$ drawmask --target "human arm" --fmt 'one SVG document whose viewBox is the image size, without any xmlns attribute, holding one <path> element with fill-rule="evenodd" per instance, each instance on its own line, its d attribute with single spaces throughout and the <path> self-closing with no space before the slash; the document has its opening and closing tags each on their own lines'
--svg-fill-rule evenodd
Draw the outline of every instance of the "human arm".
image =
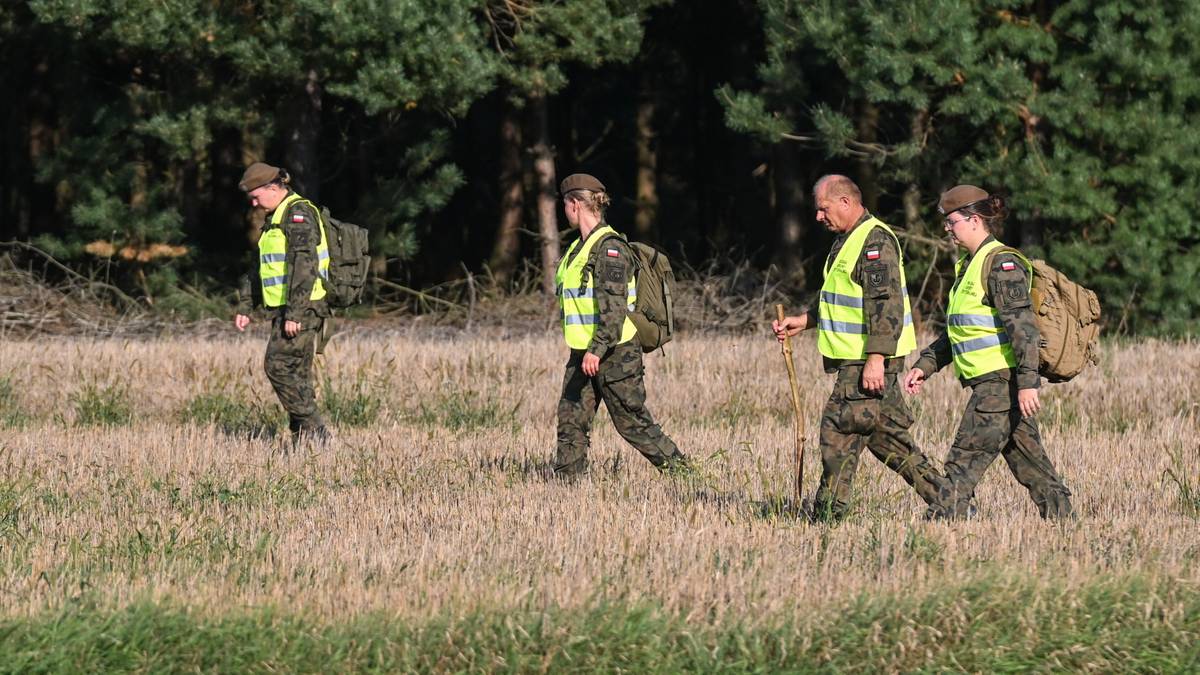
<svg viewBox="0 0 1200 675">
<path fill-rule="evenodd" d="M 593 295 L 597 310 L 597 325 L 584 360 L 584 372 L 588 375 L 589 364 L 598 367 L 599 361 L 619 342 L 628 312 L 628 286 L 634 274 L 633 252 L 625 241 L 617 237 L 610 237 L 597 243 L 591 254 L 593 258 L 592 281 Z"/>
<path fill-rule="evenodd" d="M 319 263 L 317 249 L 321 236 L 318 213 L 307 202 L 293 202 L 284 216 L 282 224 L 287 238 L 287 281 L 288 295 L 284 312 L 285 332 L 292 336 L 298 332 L 298 327 L 294 332 L 288 331 L 287 322 L 301 325 L 307 311 L 315 307 L 311 294 L 319 274 Z"/>
</svg>

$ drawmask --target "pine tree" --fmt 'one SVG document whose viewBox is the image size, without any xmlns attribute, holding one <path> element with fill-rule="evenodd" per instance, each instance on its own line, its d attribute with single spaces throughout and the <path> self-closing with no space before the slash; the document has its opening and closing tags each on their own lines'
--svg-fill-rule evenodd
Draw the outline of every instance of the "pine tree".
<svg viewBox="0 0 1200 675">
<path fill-rule="evenodd" d="M 859 178 L 869 199 L 876 194 L 884 216 L 924 238 L 941 235 L 934 206 L 939 192 L 957 183 L 972 183 L 1009 194 L 1014 213 L 1007 236 L 1100 291 L 1111 319 L 1134 329 L 1192 330 L 1200 294 L 1187 287 L 1198 260 L 1193 252 L 1197 231 L 1184 212 L 1196 196 L 1195 131 L 1186 123 L 1197 102 L 1195 31 L 1198 12 L 1191 3 L 1176 1 L 1145 7 L 1126 2 L 1038 2 L 945 0 L 849 3 L 761 0 L 768 54 L 760 69 L 761 88 L 751 91 L 721 88 L 729 125 L 770 144 L 792 143 Z M 934 249 L 917 250 L 910 279 L 920 277 Z M 942 273 L 947 274 L 949 256 L 941 256 Z"/>
</svg>

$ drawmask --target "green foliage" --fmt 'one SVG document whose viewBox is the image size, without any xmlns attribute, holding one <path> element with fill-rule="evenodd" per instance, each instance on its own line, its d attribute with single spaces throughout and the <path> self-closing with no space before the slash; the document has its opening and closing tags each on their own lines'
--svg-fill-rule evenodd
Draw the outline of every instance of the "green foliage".
<svg viewBox="0 0 1200 675">
<path fill-rule="evenodd" d="M 552 0 L 535 0 L 529 3 L 512 3 L 489 0 L 486 8 L 494 42 L 501 57 L 500 73 L 520 102 L 531 96 L 543 96 L 560 91 L 569 82 L 564 68 L 571 63 L 580 63 L 595 68 L 607 62 L 626 63 L 633 59 L 641 49 L 646 13 L 653 7 L 664 4 L 667 0 L 574 0 L 570 2 L 556 2 Z"/>
<path fill-rule="evenodd" d="M 1138 331 L 1184 333 L 1195 330 L 1200 297 L 1191 280 L 1200 270 L 1200 227 L 1189 212 L 1200 196 L 1200 131 L 1191 121 L 1200 102 L 1200 14 L 1186 1 L 1138 5 L 1121 0 L 1040 2 L 947 0 L 850 3 L 760 0 L 766 43 L 757 89 L 739 91 L 727 86 L 717 90 L 730 126 L 771 143 L 796 142 L 829 156 L 871 165 L 877 195 L 908 195 L 907 210 L 894 200 L 886 219 L 940 237 L 934 205 L 938 193 L 957 183 L 975 183 L 1009 195 L 1013 212 L 1006 236 L 1014 243 L 1041 245 L 1034 251 L 1099 293 L 1112 322 Z M 928 257 L 929 251 L 914 251 L 910 257 Z"/>
<path fill-rule="evenodd" d="M 288 425 L 282 411 L 277 405 L 249 401 L 248 397 L 229 392 L 226 387 L 216 387 L 207 391 L 199 393 L 187 401 L 180 413 L 180 421 L 199 425 L 213 425 L 226 434 L 234 436 L 259 437 L 273 437 Z"/>
<path fill-rule="evenodd" d="M 70 401 L 75 411 L 75 425 L 83 427 L 94 426 L 114 427 L 127 425 L 132 421 L 133 410 L 126 385 L 119 383 L 101 385 L 94 383 L 87 383 L 70 395 Z"/>
<path fill-rule="evenodd" d="M 1097 580 L 1075 588 L 1033 582 L 1023 576 L 982 578 L 932 592 L 871 598 L 866 596 L 847 606 L 785 622 L 727 620 L 716 625 L 691 622 L 652 605 L 613 600 L 580 609 L 458 614 L 414 623 L 381 614 L 328 623 L 276 609 L 241 610 L 220 614 L 190 610 L 177 605 L 140 602 L 115 610 L 98 608 L 86 598 L 40 616 L 9 618 L 0 623 L 0 672 L 340 672 L 698 672 L 753 673 L 950 671 L 1011 672 L 1058 670 L 1189 672 L 1200 662 L 1200 593 L 1188 583 L 1127 577 Z M 172 545 L 168 528 L 152 528 L 117 554 L 136 557 L 160 547 L 187 545 L 186 552 L 198 559 L 236 555 L 262 559 L 270 544 L 251 551 L 212 530 L 204 542 L 192 534 Z"/>
<path fill-rule="evenodd" d="M 210 203 L 234 200 L 231 180 L 242 170 L 242 148 L 268 150 L 287 137 L 286 154 L 305 142 L 347 153 L 346 139 L 326 132 L 318 115 L 309 119 L 295 113 L 314 97 L 339 117 L 360 129 L 361 166 L 373 165 L 361 192 L 372 196 L 361 212 L 338 214 L 371 225 L 383 255 L 409 258 L 418 246 L 415 219 L 443 207 L 464 179 L 447 158 L 446 125 L 494 86 L 499 62 L 487 42 L 476 1 L 456 0 L 434 3 L 330 3 L 323 0 L 287 0 L 263 6 L 232 1 L 103 3 L 92 0 L 30 0 L 27 11 L 12 16 L 47 36 L 21 57 L 36 63 L 39 48 L 79 67 L 46 80 L 60 94 L 62 141 L 36 161 L 37 181 L 55 188 L 69 206 L 70 227 L 43 235 L 57 254 L 81 263 L 99 257 L 114 267 L 120 283 L 142 285 L 151 299 L 158 296 L 142 282 L 147 269 L 202 270 L 200 257 L 109 258 L 102 253 L 84 253 L 85 244 L 104 240 L 117 250 L 166 243 L 226 242 L 215 236 Z M 388 151 L 371 162 L 371 149 L 382 136 L 411 149 L 400 159 Z M 328 172 L 308 176 L 314 189 Z M 196 302 L 184 307 L 170 307 L 194 315 Z M 257 157 L 283 164 L 285 157 Z"/>
</svg>

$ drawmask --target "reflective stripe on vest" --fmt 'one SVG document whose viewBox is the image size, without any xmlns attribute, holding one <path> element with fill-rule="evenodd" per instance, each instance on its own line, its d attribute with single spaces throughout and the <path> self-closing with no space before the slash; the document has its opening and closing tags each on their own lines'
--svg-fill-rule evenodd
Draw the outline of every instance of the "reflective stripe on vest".
<svg viewBox="0 0 1200 675">
<path fill-rule="evenodd" d="M 961 257 L 956 264 L 957 283 L 951 290 L 947 312 L 947 329 L 956 375 L 964 379 L 970 379 L 995 371 L 1016 368 L 1017 362 L 1007 333 L 996 309 L 985 304 L 984 263 L 990 252 L 1004 245 L 994 240 L 976 250 L 965 272 L 960 275 L 966 256 Z M 1023 255 L 1015 254 L 1026 267 L 1028 282 L 1032 285 L 1032 265 Z"/>
<path fill-rule="evenodd" d="M 558 266 L 555 278 L 559 301 L 565 341 L 571 349 L 582 350 L 590 346 L 599 318 L 598 308 L 595 301 L 593 276 L 587 265 L 592 249 L 596 243 L 610 234 L 617 235 L 612 228 L 606 225 L 592 232 L 585 241 L 577 240 L 571 244 Z M 618 345 L 631 341 L 636 336 L 636 328 L 627 315 L 623 323 Z M 636 302 L 636 279 L 631 279 L 627 286 L 627 310 L 633 312 Z M 625 261 L 632 266 L 634 261 Z"/>
<path fill-rule="evenodd" d="M 313 288 L 310 296 L 310 300 L 318 300 L 325 297 L 326 292 L 323 280 L 328 279 L 330 257 L 324 224 L 319 211 L 314 205 L 293 192 L 287 196 L 276 208 L 270 218 L 271 227 L 263 231 L 258 242 L 260 262 L 259 276 L 261 280 L 264 307 L 281 307 L 286 305 L 288 296 L 287 239 L 282 225 L 283 219 L 292 205 L 301 202 L 308 204 L 317 215 L 320 240 L 317 248 L 318 266 L 318 278 L 314 280 Z"/>
<path fill-rule="evenodd" d="M 882 228 L 895 240 L 900 260 L 900 282 L 903 294 L 904 322 L 894 356 L 905 356 L 916 348 L 916 340 L 900 244 L 891 228 L 872 216 L 851 231 L 837 256 L 825 267 L 818 312 L 818 349 L 826 358 L 846 360 L 861 360 L 866 358 L 867 330 L 864 309 L 864 295 L 862 286 L 855 282 L 852 276 L 869 234 L 876 227 Z"/>
</svg>

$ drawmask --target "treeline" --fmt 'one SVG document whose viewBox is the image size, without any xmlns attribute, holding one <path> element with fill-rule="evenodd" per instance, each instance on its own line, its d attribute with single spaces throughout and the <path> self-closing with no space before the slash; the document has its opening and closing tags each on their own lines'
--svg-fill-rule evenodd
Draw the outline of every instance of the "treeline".
<svg viewBox="0 0 1200 675">
<path fill-rule="evenodd" d="M 953 263 L 935 206 L 941 190 L 963 181 L 1010 195 L 1009 241 L 1049 260 L 1101 294 L 1111 330 L 1187 335 L 1196 329 L 1200 227 L 1190 213 L 1200 197 L 1200 6 L 1185 0 L 1139 3 L 1122 0 L 896 0 L 889 2 L 773 0 L 356 0 L 28 0 L 0 3 L 0 81 L 9 97 L 0 134 L 0 237 L 26 241 L 79 268 L 95 268 L 152 303 L 168 307 L 181 286 L 223 293 L 249 264 L 256 223 L 236 185 L 244 165 L 259 158 L 288 167 L 301 193 L 372 229 L 377 276 L 418 288 L 468 274 L 488 276 L 499 288 L 543 285 L 566 235 L 555 200 L 558 179 L 582 170 L 602 177 L 615 197 L 610 220 L 633 237 L 659 244 L 691 265 L 752 263 L 799 292 L 816 284 L 829 237 L 814 220 L 809 187 L 824 172 L 847 172 L 863 186 L 868 207 L 904 232 L 913 293 L 935 314 Z"/>
</svg>

